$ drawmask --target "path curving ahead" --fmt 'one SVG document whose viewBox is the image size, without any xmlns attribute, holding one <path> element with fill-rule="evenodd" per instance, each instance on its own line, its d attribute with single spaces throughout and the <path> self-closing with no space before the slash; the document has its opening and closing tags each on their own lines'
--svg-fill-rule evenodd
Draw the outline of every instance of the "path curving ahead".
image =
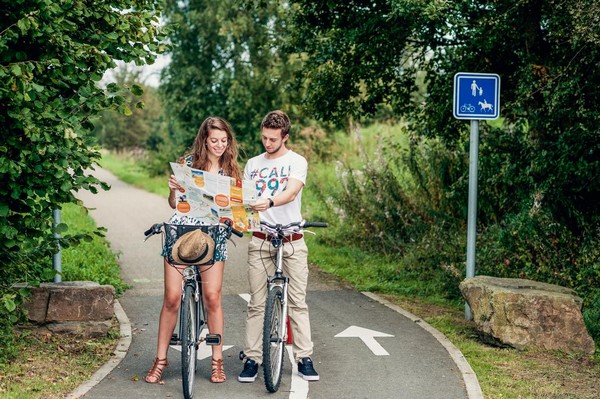
<svg viewBox="0 0 600 399">
<path fill-rule="evenodd" d="M 433 328 L 409 313 L 371 294 L 362 294 L 343 285 L 316 269 L 311 270 L 308 299 L 313 333 L 315 367 L 321 376 L 321 381 L 308 383 L 296 376 L 294 367 L 288 360 L 284 369 L 284 376 L 279 392 L 270 395 L 265 389 L 261 370 L 255 384 L 241 384 L 236 381 L 242 365 L 237 356 L 242 346 L 248 286 L 246 280 L 246 250 L 248 238 L 234 238 L 236 245 L 229 245 L 230 258 L 226 265 L 223 299 L 225 313 L 224 364 L 228 380 L 222 384 L 209 383 L 210 354 L 206 347 L 200 351 L 195 392 L 197 398 L 267 398 L 306 399 L 310 398 L 421 399 L 479 399 L 483 397 L 476 377 L 458 350 Z M 158 318 L 162 301 L 162 260 L 160 256 L 161 241 L 157 236 L 143 243 L 143 232 L 154 223 L 167 220 L 172 213 L 165 198 L 135 188 L 120 181 L 107 171 L 99 169 L 93 175 L 111 185 L 111 190 L 94 195 L 83 191 L 78 196 L 90 210 L 98 225 L 108 228 L 107 237 L 114 251 L 118 253 L 124 280 L 131 286 L 119 300 L 124 311 L 121 320 L 131 328 L 130 344 L 121 360 L 112 360 L 105 366 L 101 377 L 85 384 L 71 396 L 89 399 L 144 398 L 181 398 L 180 357 L 175 347 L 169 351 L 170 365 L 163 374 L 164 384 L 147 384 L 142 379 L 151 366 L 155 353 Z"/>
</svg>

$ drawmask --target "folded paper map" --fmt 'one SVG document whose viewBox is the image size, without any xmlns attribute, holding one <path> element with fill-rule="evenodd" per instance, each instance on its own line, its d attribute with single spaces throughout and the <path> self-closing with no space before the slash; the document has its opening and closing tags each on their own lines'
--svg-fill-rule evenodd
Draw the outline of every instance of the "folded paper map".
<svg viewBox="0 0 600 399">
<path fill-rule="evenodd" d="M 240 231 L 258 230 L 260 226 L 259 213 L 248 206 L 257 200 L 257 194 L 255 182 L 247 180 L 236 179 L 231 177 L 210 173 L 172 162 L 171 166 L 175 177 L 182 188 L 176 196 L 176 211 L 179 215 L 198 218 L 209 224 L 231 220 L 234 228 Z"/>
</svg>

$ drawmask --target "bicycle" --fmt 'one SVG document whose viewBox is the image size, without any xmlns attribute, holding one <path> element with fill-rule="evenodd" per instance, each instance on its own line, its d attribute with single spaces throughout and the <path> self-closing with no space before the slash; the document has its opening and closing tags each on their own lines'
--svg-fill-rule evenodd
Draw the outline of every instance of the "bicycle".
<svg viewBox="0 0 600 399">
<path fill-rule="evenodd" d="M 461 106 L 460 107 L 460 112 L 468 112 L 472 113 L 475 112 L 475 106 L 474 106 L 471 104 L 465 104 Z"/>
<path fill-rule="evenodd" d="M 278 224 L 274 225 L 261 221 L 260 223 L 262 232 L 266 235 L 264 240 L 269 241 L 276 250 L 276 254 L 274 258 L 275 268 L 274 276 L 268 276 L 267 283 L 268 291 L 265 308 L 263 327 L 263 370 L 266 389 L 270 392 L 276 392 L 281 382 L 284 351 L 288 338 L 288 290 L 289 277 L 285 276 L 283 272 L 283 258 L 285 242 L 290 242 L 290 235 L 301 233 L 304 228 L 315 227 L 327 227 L 328 223 L 318 222 L 308 222 L 304 221 L 296 222 L 285 225 Z"/>
<path fill-rule="evenodd" d="M 206 334 L 205 338 L 201 337 L 203 331 L 207 326 L 207 317 L 205 305 L 202 298 L 202 283 L 201 274 L 207 267 L 211 267 L 214 263 L 213 259 L 201 264 L 185 264 L 176 262 L 170 254 L 166 257 L 167 262 L 183 274 L 181 302 L 179 313 L 179 333 L 173 335 L 170 345 L 181 345 L 182 379 L 184 398 L 189 399 L 193 398 L 193 390 L 194 378 L 197 367 L 197 354 L 199 343 L 204 342 L 208 345 L 219 345 L 222 337 L 218 334 Z M 157 223 L 144 232 L 145 240 L 154 235 L 162 233 L 163 245 L 168 236 L 175 242 L 178 238 L 186 233 L 199 229 L 208 234 L 213 230 L 223 227 L 227 228 L 227 239 L 231 239 L 231 233 L 243 238 L 243 233 L 233 228 L 227 220 L 224 224 L 206 225 L 199 226 L 191 225 L 177 225 L 165 223 Z"/>
</svg>

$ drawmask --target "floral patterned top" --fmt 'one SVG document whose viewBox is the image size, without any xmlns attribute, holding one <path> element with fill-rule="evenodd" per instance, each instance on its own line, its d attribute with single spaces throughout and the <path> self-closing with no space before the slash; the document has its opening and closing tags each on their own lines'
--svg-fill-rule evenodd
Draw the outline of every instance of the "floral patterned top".
<svg viewBox="0 0 600 399">
<path fill-rule="evenodd" d="M 215 262 L 227 260 L 228 256 L 227 251 L 227 231 L 225 227 L 219 226 L 215 227 L 209 227 L 209 233 L 215 242 L 215 249 L 213 259 Z M 200 218 L 182 215 L 174 213 L 167 223 L 177 225 L 190 225 L 197 226 L 206 225 L 207 223 Z M 171 229 L 171 233 L 167 232 L 165 235 L 165 240 L 162 252 L 162 257 L 169 257 L 173 246 L 178 237 L 175 231 Z M 192 167 L 192 157 L 188 155 L 185 159 L 186 166 Z M 218 174 L 223 175 L 224 173 L 222 169 L 220 169 Z"/>
</svg>

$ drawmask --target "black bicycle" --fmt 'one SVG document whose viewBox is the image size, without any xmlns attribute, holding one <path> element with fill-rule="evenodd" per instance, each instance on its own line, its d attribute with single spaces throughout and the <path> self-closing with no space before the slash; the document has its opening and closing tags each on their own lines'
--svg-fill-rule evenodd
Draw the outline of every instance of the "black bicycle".
<svg viewBox="0 0 600 399">
<path fill-rule="evenodd" d="M 275 271 L 273 276 L 269 276 L 267 281 L 268 293 L 265 308 L 263 327 L 263 366 L 265 385 L 269 392 L 276 392 L 280 387 L 285 348 L 288 338 L 287 306 L 288 302 L 288 288 L 289 278 L 283 274 L 284 244 L 289 241 L 289 236 L 302 232 L 304 228 L 315 227 L 327 227 L 328 223 L 318 222 L 308 222 L 304 221 L 296 222 L 285 225 L 278 224 L 274 225 L 261 221 L 261 230 L 267 235 L 266 239 L 276 250 L 276 254 L 272 259 L 275 264 Z"/>
<path fill-rule="evenodd" d="M 195 374 L 197 367 L 197 354 L 199 343 L 204 342 L 208 345 L 219 345 L 222 337 L 218 334 L 206 334 L 205 338 L 201 337 L 203 331 L 207 326 L 207 317 L 205 305 L 203 301 L 201 277 L 202 272 L 214 264 L 213 259 L 201 264 L 182 264 L 175 261 L 170 254 L 166 257 L 167 262 L 178 270 L 183 275 L 181 303 L 179 314 L 179 333 L 173 335 L 170 345 L 181 345 L 182 379 L 184 398 L 189 399 L 193 398 L 193 387 Z M 170 240 L 174 243 L 179 237 L 191 231 L 199 229 L 210 235 L 216 229 L 223 228 L 227 230 L 226 239 L 230 239 L 232 233 L 240 237 L 244 236 L 241 232 L 233 228 L 230 223 L 200 226 L 190 225 L 178 225 L 163 223 L 154 224 L 151 228 L 145 231 L 146 240 L 153 235 L 162 233 L 163 241 Z"/>
</svg>

